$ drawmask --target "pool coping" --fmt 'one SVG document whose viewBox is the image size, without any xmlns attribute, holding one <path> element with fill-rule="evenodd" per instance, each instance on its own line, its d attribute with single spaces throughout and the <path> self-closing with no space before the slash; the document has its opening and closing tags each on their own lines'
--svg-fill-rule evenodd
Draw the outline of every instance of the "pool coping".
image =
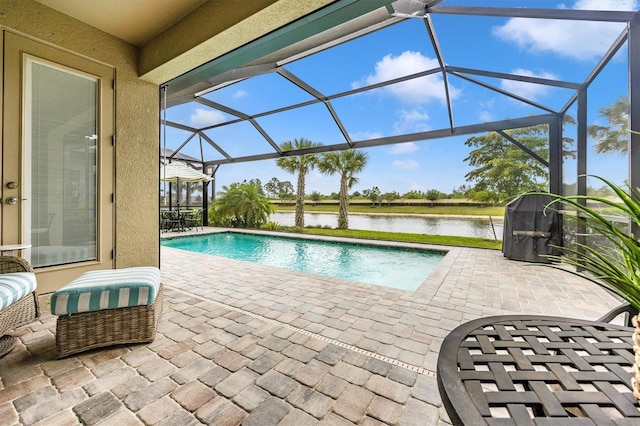
<svg viewBox="0 0 640 426">
<path fill-rule="evenodd" d="M 435 294 L 441 286 L 461 253 L 460 247 L 452 246 L 442 246 L 430 244 L 408 242 L 375 240 L 355 238 L 317 235 L 300 234 L 261 230 L 230 228 L 210 228 L 205 230 L 194 233 L 184 233 L 180 235 L 162 235 L 160 239 L 176 239 L 189 237 L 199 235 L 204 235 L 218 233 L 239 233 L 270 236 L 284 238 L 301 239 L 332 242 L 343 242 L 353 244 L 392 248 L 401 248 L 415 250 L 445 252 L 444 256 L 416 290 L 402 290 L 419 293 L 429 298 Z M 358 281 L 353 281 L 367 285 L 377 285 Z"/>
</svg>

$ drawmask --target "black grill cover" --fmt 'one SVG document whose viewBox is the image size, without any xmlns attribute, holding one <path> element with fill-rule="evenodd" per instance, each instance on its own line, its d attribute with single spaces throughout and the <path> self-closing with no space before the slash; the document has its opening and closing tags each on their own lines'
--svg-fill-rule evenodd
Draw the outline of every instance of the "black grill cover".
<svg viewBox="0 0 640 426">
<path fill-rule="evenodd" d="M 551 263 L 543 255 L 559 254 L 557 249 L 550 247 L 550 245 L 561 246 L 562 238 L 561 216 L 551 208 L 544 209 L 552 200 L 551 196 L 536 194 L 525 194 L 507 204 L 505 210 L 502 250 L 505 257 L 516 260 L 545 263 Z"/>
</svg>

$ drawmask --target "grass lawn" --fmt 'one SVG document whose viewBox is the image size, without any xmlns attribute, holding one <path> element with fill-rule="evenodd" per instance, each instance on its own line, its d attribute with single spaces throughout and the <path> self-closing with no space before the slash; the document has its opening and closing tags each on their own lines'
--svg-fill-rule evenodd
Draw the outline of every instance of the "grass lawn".
<svg viewBox="0 0 640 426">
<path fill-rule="evenodd" d="M 344 230 L 324 228 L 308 228 L 300 229 L 291 227 L 286 229 L 287 232 L 296 232 L 305 234 L 355 238 L 375 240 L 394 241 L 408 242 L 429 244 L 492 249 L 501 249 L 501 241 L 470 237 L 448 236 L 405 233 L 387 232 L 364 230 Z"/>
</svg>

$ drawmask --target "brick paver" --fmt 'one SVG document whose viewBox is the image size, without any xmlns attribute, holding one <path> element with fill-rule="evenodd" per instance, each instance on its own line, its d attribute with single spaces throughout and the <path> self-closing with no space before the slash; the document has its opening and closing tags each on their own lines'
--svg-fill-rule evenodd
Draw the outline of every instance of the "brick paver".
<svg viewBox="0 0 640 426">
<path fill-rule="evenodd" d="M 294 380 L 276 371 L 271 371 L 266 374 L 257 380 L 256 384 L 273 395 L 283 399 L 298 386 L 298 383 Z"/>
<path fill-rule="evenodd" d="M 243 426 L 253 426 L 276 425 L 292 410 L 291 406 L 285 402 L 275 397 L 270 397 L 250 414 L 242 423 Z"/>
<path fill-rule="evenodd" d="M 101 349 L 58 360 L 55 356 L 55 318 L 46 312 L 34 324 L 15 331 L 21 340 L 12 352 L 0 360 L 0 420 L 8 425 L 29 424 L 164 425 L 337 425 L 362 424 L 432 425 L 449 423 L 438 392 L 434 373 L 441 340 L 458 324 L 485 315 L 525 313 L 539 313 L 595 319 L 619 303 L 602 290 L 572 275 L 540 266 L 509 261 L 495 250 L 453 249 L 456 261 L 447 261 L 414 293 L 163 248 L 161 269 L 166 292 L 163 312 L 154 343 Z"/>
<path fill-rule="evenodd" d="M 246 411 L 251 412 L 255 409 L 263 404 L 266 399 L 271 397 L 269 393 L 262 389 L 254 385 L 249 385 L 243 390 L 233 398 L 233 401 Z"/>
<path fill-rule="evenodd" d="M 363 418 L 367 408 L 375 396 L 373 392 L 369 391 L 358 386 L 349 385 L 341 394 L 333 408 L 334 412 L 347 419 L 353 422 L 356 422 Z"/>
<path fill-rule="evenodd" d="M 217 385 L 215 386 L 215 390 L 222 395 L 230 398 L 242 392 L 246 387 L 255 382 L 258 376 L 255 372 L 245 368 L 229 375 L 229 376 Z"/>
<path fill-rule="evenodd" d="M 145 424 L 156 424 L 172 416 L 175 412 L 180 411 L 180 405 L 175 400 L 168 396 L 165 396 L 160 399 L 155 401 L 138 411 L 137 415 Z"/>
<path fill-rule="evenodd" d="M 73 410 L 82 422 L 83 424 L 92 425 L 110 417 L 121 409 L 123 406 L 122 402 L 116 398 L 112 393 L 104 392 L 94 396 L 87 400 L 73 407 Z"/>
<path fill-rule="evenodd" d="M 188 411 L 193 412 L 209 401 L 217 396 L 215 391 L 200 381 L 195 380 L 178 388 L 171 393 L 172 398 Z"/>
</svg>

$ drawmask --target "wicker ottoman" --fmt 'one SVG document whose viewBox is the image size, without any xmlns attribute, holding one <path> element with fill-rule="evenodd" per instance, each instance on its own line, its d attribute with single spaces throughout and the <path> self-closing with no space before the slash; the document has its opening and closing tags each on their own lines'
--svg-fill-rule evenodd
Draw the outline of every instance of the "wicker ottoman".
<svg viewBox="0 0 640 426">
<path fill-rule="evenodd" d="M 58 315 L 56 333 L 56 346 L 58 358 L 89 350 L 113 345 L 150 342 L 155 339 L 157 323 L 162 312 L 162 288 L 159 269 L 152 267 L 134 267 L 121 269 L 93 271 L 86 273 L 54 293 L 51 298 L 51 314 Z"/>
</svg>

